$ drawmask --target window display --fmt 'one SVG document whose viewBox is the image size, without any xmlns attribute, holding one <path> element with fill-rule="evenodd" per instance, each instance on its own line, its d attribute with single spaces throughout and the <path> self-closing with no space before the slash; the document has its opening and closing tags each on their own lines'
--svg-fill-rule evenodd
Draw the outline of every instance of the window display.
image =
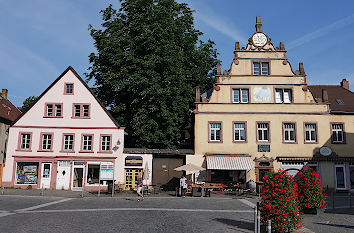
<svg viewBox="0 0 354 233">
<path fill-rule="evenodd" d="M 98 164 L 88 164 L 87 177 L 87 183 L 90 184 L 99 184 L 99 179 L 100 165 Z"/>
<path fill-rule="evenodd" d="M 38 176 L 38 169 L 39 163 L 37 162 L 19 162 L 17 163 L 16 176 L 16 184 L 37 184 Z"/>
</svg>

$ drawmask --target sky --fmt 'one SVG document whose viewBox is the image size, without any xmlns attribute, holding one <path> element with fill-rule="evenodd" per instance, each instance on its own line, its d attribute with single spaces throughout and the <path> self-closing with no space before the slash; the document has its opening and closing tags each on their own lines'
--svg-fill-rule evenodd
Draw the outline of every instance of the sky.
<svg viewBox="0 0 354 233">
<path fill-rule="evenodd" d="M 249 37 L 255 32 L 255 21 L 257 15 L 261 16 L 263 25 L 262 29 L 271 39 L 274 45 L 278 46 L 280 41 L 284 41 L 288 58 L 294 70 L 298 69 L 298 63 L 303 61 L 309 85 L 321 84 L 338 85 L 344 77 L 350 81 L 350 90 L 354 90 L 354 1 L 350 0 L 337 1 L 313 0 L 282 1 L 274 0 L 263 1 L 219 0 L 177 0 L 186 3 L 195 11 L 195 27 L 205 34 L 200 38 L 205 41 L 209 39 L 215 42 L 219 54 L 218 58 L 222 63 L 222 70 L 227 70 L 232 62 L 235 42 L 239 41 L 241 46 L 246 46 Z M 38 96 L 70 65 L 84 78 L 84 74 L 90 65 L 88 57 L 91 52 L 95 52 L 93 41 L 88 30 L 88 25 L 92 24 L 94 28 L 99 28 L 102 22 L 100 10 L 104 9 L 111 3 L 117 10 L 120 6 L 119 0 L 18 0 L 14 1 L 0 0 L 0 88 L 5 88 L 9 90 L 8 98 L 17 106 L 21 106 L 23 101 L 30 96 Z"/>
</svg>

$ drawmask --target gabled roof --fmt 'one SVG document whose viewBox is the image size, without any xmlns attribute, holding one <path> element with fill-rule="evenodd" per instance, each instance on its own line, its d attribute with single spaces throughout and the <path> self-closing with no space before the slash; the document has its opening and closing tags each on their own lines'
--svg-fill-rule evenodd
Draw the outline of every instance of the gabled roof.
<svg viewBox="0 0 354 233">
<path fill-rule="evenodd" d="M 0 95 L 0 121 L 9 124 L 14 121 L 20 116 L 21 112 L 19 109 L 12 104 L 9 100 Z"/>
<path fill-rule="evenodd" d="M 73 73 L 89 91 L 109 117 L 115 125 L 119 128 L 121 128 L 114 118 L 113 117 L 108 111 L 106 108 L 93 92 L 89 86 L 86 83 L 79 75 L 70 65 L 51 85 L 44 91 L 32 105 L 17 118 L 15 122 L 12 123 L 12 126 L 13 125 L 25 115 L 41 98 L 58 82 L 67 72 L 72 71 Z"/>
<path fill-rule="evenodd" d="M 349 90 L 342 87 L 343 86 L 335 85 L 311 85 L 313 86 L 308 86 L 308 87 L 316 101 L 317 102 L 322 102 L 322 91 L 324 88 L 327 92 L 328 96 L 328 101 L 330 105 L 330 109 L 332 113 L 354 113 L 354 93 Z"/>
</svg>

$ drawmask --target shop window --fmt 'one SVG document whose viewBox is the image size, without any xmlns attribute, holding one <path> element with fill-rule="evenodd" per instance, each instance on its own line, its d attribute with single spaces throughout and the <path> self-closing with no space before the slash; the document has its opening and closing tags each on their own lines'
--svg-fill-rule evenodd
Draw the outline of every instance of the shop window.
<svg viewBox="0 0 354 233">
<path fill-rule="evenodd" d="M 332 143 L 344 143 L 344 125 L 341 123 L 333 123 L 331 124 L 332 138 Z"/>
<path fill-rule="evenodd" d="M 346 182 L 345 165 L 343 164 L 338 164 L 336 165 L 335 166 L 335 173 L 336 185 L 336 189 L 346 189 Z"/>
<path fill-rule="evenodd" d="M 38 176 L 38 171 L 39 163 L 37 162 L 17 162 L 16 175 L 16 184 L 29 184 L 34 185 L 32 184 L 37 184 Z"/>
<path fill-rule="evenodd" d="M 317 142 L 317 127 L 316 123 L 305 123 L 305 142 L 310 143 Z"/>
<path fill-rule="evenodd" d="M 350 179 L 351 189 L 354 189 L 354 166 L 350 166 Z"/>
<path fill-rule="evenodd" d="M 233 103 L 248 103 L 249 101 L 249 90 L 247 89 L 233 89 Z"/>
<path fill-rule="evenodd" d="M 263 142 L 268 142 L 269 140 L 269 123 L 257 123 L 257 131 L 258 141 Z"/>
<path fill-rule="evenodd" d="M 64 92 L 64 94 L 70 95 L 74 94 L 74 84 L 72 83 L 65 83 Z"/>
<path fill-rule="evenodd" d="M 212 142 L 221 142 L 221 123 L 214 122 L 216 123 L 209 123 L 209 141 Z"/>
<path fill-rule="evenodd" d="M 88 164 L 87 179 L 87 183 L 93 185 L 97 185 L 99 184 L 99 180 L 100 166 L 99 164 Z"/>
<path fill-rule="evenodd" d="M 284 142 L 296 142 L 296 130 L 295 123 L 284 123 L 283 126 L 283 136 Z"/>
</svg>

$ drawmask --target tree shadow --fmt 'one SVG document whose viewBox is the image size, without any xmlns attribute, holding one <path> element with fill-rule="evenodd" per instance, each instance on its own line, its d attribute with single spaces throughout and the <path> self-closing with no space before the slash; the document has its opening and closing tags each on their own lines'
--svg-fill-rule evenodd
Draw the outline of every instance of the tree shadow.
<svg viewBox="0 0 354 233">
<path fill-rule="evenodd" d="M 330 226 L 342 228 L 353 229 L 354 231 L 354 226 L 345 225 L 337 224 L 331 224 L 327 223 L 329 224 L 323 223 L 316 223 L 314 224 L 321 225 Z"/>
<path fill-rule="evenodd" d="M 354 209 L 352 208 L 336 208 L 334 209 L 327 209 L 326 208 L 325 213 L 332 214 L 339 214 L 354 215 Z"/>
<path fill-rule="evenodd" d="M 252 222 L 243 221 L 231 219 L 221 218 L 216 218 L 212 220 L 225 224 L 226 225 L 227 225 L 235 227 L 242 229 L 253 231 L 254 229 L 254 223 Z"/>
</svg>

